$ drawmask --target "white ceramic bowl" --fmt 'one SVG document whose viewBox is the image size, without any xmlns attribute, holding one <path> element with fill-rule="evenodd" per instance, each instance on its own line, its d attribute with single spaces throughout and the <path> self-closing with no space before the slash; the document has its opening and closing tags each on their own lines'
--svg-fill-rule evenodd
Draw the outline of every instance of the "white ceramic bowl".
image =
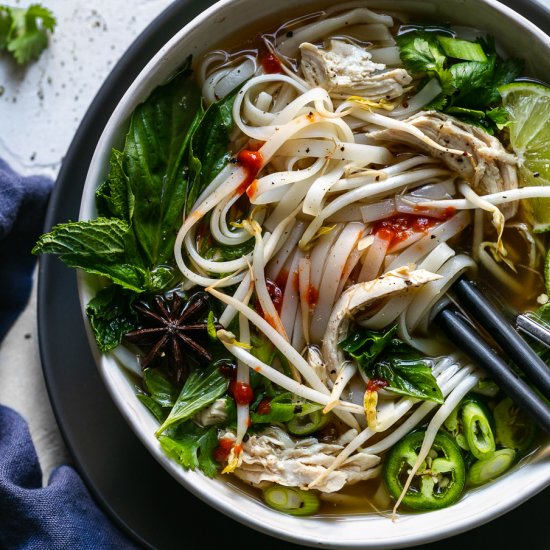
<svg viewBox="0 0 550 550">
<path fill-rule="evenodd" d="M 90 341 L 101 375 L 117 406 L 143 444 L 175 480 L 216 509 L 251 527 L 277 537 L 306 545 L 331 548 L 403 548 L 451 536 L 489 521 L 519 505 L 550 484 L 550 452 L 541 449 L 524 460 L 511 471 L 494 482 L 475 490 L 471 490 L 454 506 L 433 512 L 411 515 L 403 514 L 397 522 L 375 515 L 362 516 L 297 518 L 276 512 L 221 479 L 209 479 L 201 474 L 184 470 L 164 455 L 154 435 L 157 425 L 152 416 L 135 397 L 133 380 L 113 356 L 99 354 L 91 334 Z M 256 0 L 222 0 L 204 12 L 182 29 L 161 49 L 130 86 L 111 117 L 99 141 L 89 169 L 82 200 L 80 219 L 95 218 L 94 195 L 96 188 L 106 175 L 111 147 L 121 147 L 132 111 L 157 86 L 167 80 L 189 54 L 199 56 L 227 37 L 246 36 L 246 30 L 253 22 L 276 17 L 283 23 L 290 13 L 314 11 L 321 3 L 308 0 L 279 0 L 275 2 L 260 2 Z M 513 11 L 493 0 L 393 0 L 376 2 L 367 0 L 364 5 L 383 10 L 416 12 L 440 21 L 450 20 L 455 23 L 482 29 L 493 35 L 509 54 L 526 59 L 526 73 L 544 80 L 550 72 L 550 39 L 533 25 Z M 94 292 L 94 280 L 81 275 L 79 282 L 79 291 L 83 310 Z"/>
</svg>

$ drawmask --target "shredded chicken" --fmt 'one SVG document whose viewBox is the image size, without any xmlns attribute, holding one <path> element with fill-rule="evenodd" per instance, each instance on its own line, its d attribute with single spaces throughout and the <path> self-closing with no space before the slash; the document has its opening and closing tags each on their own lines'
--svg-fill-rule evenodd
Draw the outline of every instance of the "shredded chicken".
<svg viewBox="0 0 550 550">
<path fill-rule="evenodd" d="M 216 400 L 210 405 L 198 412 L 193 418 L 196 423 L 203 427 L 219 424 L 227 420 L 226 399 L 221 398 Z"/>
<path fill-rule="evenodd" d="M 373 62 L 368 51 L 356 45 L 339 40 L 334 39 L 329 41 L 329 49 L 323 49 L 307 42 L 300 45 L 301 57 L 301 67 L 305 80 L 313 86 L 319 86 L 330 92 L 345 95 L 358 95 L 370 99 L 383 99 L 388 100 L 401 96 L 404 92 L 404 87 L 411 83 L 411 77 L 404 68 L 388 70 L 384 64 Z"/>
<path fill-rule="evenodd" d="M 464 151 L 467 155 L 461 156 L 453 155 L 436 149 L 422 142 L 413 135 L 394 129 L 388 129 L 370 133 L 369 136 L 375 139 L 394 141 L 410 144 L 428 153 L 435 158 L 439 158 L 452 170 L 457 173 L 469 183 L 473 189 L 481 195 L 495 193 L 518 188 L 516 164 L 517 160 L 515 156 L 507 152 L 498 139 L 488 134 L 482 129 L 458 120 L 454 117 L 433 111 L 424 111 L 414 115 L 405 121 L 414 126 L 437 143 L 443 146 Z M 517 212 L 517 201 L 502 205 L 502 212 L 507 220 Z"/>
<path fill-rule="evenodd" d="M 295 440 L 280 428 L 271 427 L 259 434 L 252 435 L 243 445 L 241 455 L 242 461 L 240 467 L 233 472 L 242 480 L 256 486 L 261 486 L 268 482 L 276 483 L 281 485 L 306 489 L 312 481 L 325 472 L 350 439 L 357 435 L 356 430 L 350 430 L 333 443 L 323 443 L 312 437 Z M 372 478 L 379 474 L 379 456 L 363 453 L 356 453 L 324 478 L 323 482 L 316 486 L 319 491 L 329 493 L 337 491 L 346 485 Z M 234 434 L 230 432 L 222 435 L 223 438 L 235 438 Z"/>
</svg>

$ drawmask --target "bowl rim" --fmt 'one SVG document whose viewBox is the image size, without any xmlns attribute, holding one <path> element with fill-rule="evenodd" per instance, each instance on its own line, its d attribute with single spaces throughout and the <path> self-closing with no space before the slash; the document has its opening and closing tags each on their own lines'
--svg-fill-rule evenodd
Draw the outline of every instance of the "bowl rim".
<svg viewBox="0 0 550 550">
<path fill-rule="evenodd" d="M 78 272 L 78 293 L 86 331 L 94 359 L 110 395 L 117 407 L 136 435 L 156 460 L 185 488 L 217 510 L 252 528 L 290 542 L 330 548 L 403 548 L 447 538 L 485 523 L 507 512 L 550 485 L 550 453 L 538 452 L 536 457 L 527 459 L 530 468 L 514 468 L 516 490 L 511 498 L 497 499 L 498 487 L 506 483 L 508 493 L 509 475 L 497 480 L 491 484 L 469 492 L 471 496 L 485 494 L 491 505 L 485 507 L 481 513 L 463 506 L 465 512 L 449 525 L 443 520 L 437 528 L 430 522 L 422 531 L 373 538 L 369 540 L 361 538 L 342 540 L 340 529 L 337 535 L 320 541 L 318 524 L 327 520 L 329 524 L 355 524 L 372 520 L 372 516 L 351 516 L 335 521 L 333 517 L 309 518 L 292 518 L 270 509 L 250 497 L 220 500 L 218 495 L 207 490 L 213 488 L 209 479 L 199 473 L 186 471 L 179 465 L 164 455 L 153 433 L 137 420 L 136 411 L 124 398 L 120 390 L 122 381 L 118 378 L 121 368 L 112 355 L 99 352 L 85 313 L 86 304 L 92 296 L 91 276 Z M 125 123 L 137 96 L 144 97 L 144 91 L 153 89 L 159 82 L 152 87 L 149 80 L 152 70 L 158 67 L 187 35 L 233 4 L 248 0 L 220 0 L 195 17 L 168 41 L 146 65 L 123 95 L 108 121 L 96 146 L 88 171 L 83 191 L 79 219 L 89 219 L 93 209 L 93 194 L 105 169 L 105 158 L 113 138 Z M 550 49 L 550 38 L 541 30 L 517 12 L 495 0 L 476 0 L 523 27 L 529 34 L 534 35 Z M 402 524 L 411 522 L 415 518 L 451 515 L 448 510 L 456 511 L 459 503 L 450 508 L 418 515 L 409 514 L 401 518 Z M 241 510 L 242 504 L 251 509 Z M 470 498 L 462 498 L 463 504 Z M 257 515 L 252 512 L 264 512 Z M 223 486 L 229 485 L 220 481 Z"/>
</svg>

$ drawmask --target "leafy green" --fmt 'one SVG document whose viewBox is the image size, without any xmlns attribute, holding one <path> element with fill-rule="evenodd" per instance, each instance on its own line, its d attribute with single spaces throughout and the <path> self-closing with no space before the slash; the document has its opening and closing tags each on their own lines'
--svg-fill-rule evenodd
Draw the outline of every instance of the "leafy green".
<svg viewBox="0 0 550 550">
<path fill-rule="evenodd" d="M 157 435 L 161 434 L 167 429 L 182 423 L 190 418 L 197 412 L 210 404 L 227 391 L 229 381 L 219 371 L 215 364 L 207 369 L 197 369 L 192 372 L 187 379 L 171 411 L 167 418 L 157 431 Z"/>
<path fill-rule="evenodd" d="M 174 405 L 178 396 L 177 388 L 157 369 L 153 368 L 146 368 L 143 373 L 143 379 L 144 385 L 151 398 L 160 406 L 163 408 L 172 408 Z"/>
<path fill-rule="evenodd" d="M 502 107 L 502 101 L 497 87 L 512 81 L 521 74 L 523 63 L 516 59 L 502 59 L 496 53 L 494 39 L 478 39 L 475 43 L 439 35 L 439 29 L 417 27 L 413 30 L 400 34 L 397 38 L 401 58 L 406 68 L 414 75 L 438 79 L 442 89 L 441 94 L 427 106 L 454 116 L 466 122 L 480 126 L 490 133 L 503 128 L 508 122 L 508 114 Z M 446 55 L 446 52 L 468 51 L 469 60 L 456 59 L 457 55 Z"/>
<path fill-rule="evenodd" d="M 400 49 L 400 57 L 408 71 L 414 74 L 423 73 L 433 73 L 438 74 L 444 70 L 446 58 L 436 33 L 420 30 L 412 32 L 408 32 L 397 36 L 397 42 Z"/>
<path fill-rule="evenodd" d="M 100 216 L 111 217 L 116 217 L 131 223 L 135 201 L 135 197 L 130 186 L 128 177 L 124 170 L 124 153 L 113 148 L 111 155 L 110 162 L 110 170 L 107 178 L 98 188 L 96 192 L 96 202 Z"/>
<path fill-rule="evenodd" d="M 127 222 L 114 218 L 99 218 L 91 221 L 71 222 L 55 226 L 51 232 L 41 236 L 32 251 L 35 254 L 51 253 L 59 255 L 61 260 L 70 267 L 79 268 L 91 273 L 107 277 L 116 284 L 126 289 L 139 293 L 146 289 L 147 274 L 143 266 L 129 264 L 126 258 L 127 243 L 134 240 Z"/>
<path fill-rule="evenodd" d="M 364 330 L 353 333 L 344 340 L 338 344 L 348 355 L 354 359 L 365 369 L 369 369 L 392 342 L 397 331 L 397 325 L 391 326 L 391 328 L 384 332 Z"/>
<path fill-rule="evenodd" d="M 180 463 L 184 468 L 194 470 L 198 468 L 209 477 L 213 477 L 217 474 L 218 466 L 213 457 L 213 451 L 218 446 L 217 428 L 213 426 L 205 430 L 198 427 L 191 422 L 188 422 L 179 427 L 175 435 L 162 435 L 158 438 L 161 446 L 166 454 Z"/>
<path fill-rule="evenodd" d="M 421 359 L 415 360 L 409 360 L 396 357 L 382 361 L 376 364 L 372 371 L 374 378 L 379 378 L 387 381 L 389 385 L 385 389 L 401 395 L 409 396 L 424 400 L 431 400 L 440 404 L 444 404 L 444 399 L 440 389 L 434 376 L 429 362 Z"/>
<path fill-rule="evenodd" d="M 236 90 L 223 99 L 211 105 L 206 111 L 199 124 L 195 127 L 191 139 L 189 157 L 189 164 L 191 179 L 186 199 L 186 213 L 192 207 L 199 195 L 204 189 L 219 173 L 229 161 L 231 157 L 228 146 L 230 141 L 229 137 L 233 126 L 232 108 L 236 93 Z"/>
<path fill-rule="evenodd" d="M 128 326 L 128 312 L 135 297 L 131 293 L 160 293 L 174 285 L 175 272 L 173 250 L 177 231 L 180 227 L 189 178 L 187 160 L 191 136 L 202 115 L 200 91 L 192 79 L 189 58 L 183 69 L 166 84 L 155 89 L 143 103 L 137 106 L 132 116 L 123 151 L 112 150 L 109 174 L 96 191 L 96 203 L 99 217 L 91 221 L 71 222 L 54 227 L 51 232 L 40 237 L 33 250 L 34 254 L 49 253 L 57 254 L 69 266 L 82 269 L 89 273 L 106 277 L 115 285 L 129 292 L 122 293 L 115 290 L 103 295 L 103 300 L 87 308 L 98 344 L 101 350 L 112 349 L 121 338 L 123 327 Z M 109 296 L 117 299 L 111 315 L 107 312 L 109 305 L 105 300 Z M 120 320 L 115 317 L 114 312 L 120 313 Z"/>
<path fill-rule="evenodd" d="M 137 399 L 148 409 L 159 422 L 163 422 L 167 415 L 166 410 L 156 402 L 153 398 L 146 394 L 139 392 L 136 395 Z"/>
<path fill-rule="evenodd" d="M 339 344 L 346 354 L 357 362 L 370 379 L 381 379 L 389 383 L 385 389 L 398 394 L 409 396 L 424 400 L 430 400 L 443 404 L 443 396 L 432 373 L 430 362 L 421 357 L 418 351 L 396 337 L 397 324 L 384 331 L 379 331 L 360 329 L 354 332 Z"/>
<path fill-rule="evenodd" d="M 26 8 L 18 8 L 0 5 L 0 50 L 7 49 L 13 56 L 17 63 L 21 65 L 38 58 L 48 44 L 48 33 L 54 31 L 56 20 L 52 12 L 39 4 L 33 4 Z"/>
<path fill-rule="evenodd" d="M 133 296 L 126 293 L 118 286 L 112 285 L 99 291 L 95 297 L 87 304 L 86 313 L 100 351 L 106 352 L 118 346 L 121 343 L 123 335 L 136 328 L 136 316 L 131 306 Z"/>
<path fill-rule="evenodd" d="M 146 265 L 156 266 L 172 261 L 175 238 L 181 224 L 182 212 L 187 186 L 184 170 L 186 163 L 185 155 L 191 134 L 201 116 L 200 93 L 196 84 L 190 77 L 190 69 L 185 69 L 166 84 L 155 89 L 145 102 L 137 106 L 132 116 L 124 148 L 123 166 L 133 198 L 132 226 Z M 111 191 L 111 198 L 115 202 L 119 179 Z M 126 186 L 118 192 L 124 198 Z M 125 207 L 127 201 L 121 201 Z"/>
<path fill-rule="evenodd" d="M 213 341 L 214 341 L 218 340 L 216 327 L 215 320 L 215 316 L 213 311 L 209 311 L 209 312 L 207 320 L 207 331 L 209 338 Z"/>
</svg>

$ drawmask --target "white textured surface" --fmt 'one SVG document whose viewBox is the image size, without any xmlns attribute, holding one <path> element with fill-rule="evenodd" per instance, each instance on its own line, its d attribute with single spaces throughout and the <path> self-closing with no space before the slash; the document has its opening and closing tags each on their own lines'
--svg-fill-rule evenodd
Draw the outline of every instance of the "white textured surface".
<svg viewBox="0 0 550 550">
<path fill-rule="evenodd" d="M 58 25 L 47 49 L 38 61 L 22 69 L 4 55 L 0 55 L 0 156 L 16 170 L 24 174 L 41 173 L 55 178 L 63 157 L 82 118 L 102 83 L 114 65 L 137 36 L 172 0 L 135 0 L 131 2 L 120 0 L 42 0 L 42 4 L 50 8 L 57 17 Z M 28 422 L 46 479 L 52 468 L 69 460 L 55 423 L 46 392 L 39 359 L 36 320 L 36 288 L 29 304 L 0 346 L 0 403 L 15 408 Z M 5 0 L 10 5 L 26 5 L 30 3 L 16 0 Z"/>
</svg>

